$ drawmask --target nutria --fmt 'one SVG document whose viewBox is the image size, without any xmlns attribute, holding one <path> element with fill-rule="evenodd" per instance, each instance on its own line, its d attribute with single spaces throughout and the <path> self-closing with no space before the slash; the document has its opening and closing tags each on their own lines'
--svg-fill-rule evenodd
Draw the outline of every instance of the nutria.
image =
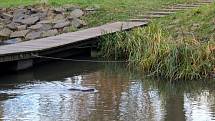
<svg viewBox="0 0 215 121">
<path fill-rule="evenodd" d="M 71 89 L 67 89 L 71 91 L 75 91 L 88 92 L 94 92 L 96 90 L 93 88 L 86 88 L 82 89 L 74 88 L 69 88 Z"/>
</svg>

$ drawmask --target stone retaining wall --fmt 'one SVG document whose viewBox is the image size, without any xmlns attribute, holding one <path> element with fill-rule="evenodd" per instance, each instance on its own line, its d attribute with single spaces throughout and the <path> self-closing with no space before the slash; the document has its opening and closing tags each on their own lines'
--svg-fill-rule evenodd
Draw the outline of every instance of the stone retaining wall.
<svg viewBox="0 0 215 121">
<path fill-rule="evenodd" d="M 86 25 L 85 20 L 84 22 L 81 18 L 88 13 L 84 10 L 83 10 L 76 6 L 70 5 L 66 5 L 62 7 L 55 7 L 55 8 L 45 5 L 33 5 L 35 6 L 31 6 L 15 8 L 0 9 L 0 41 L 5 44 L 10 44 L 23 41 L 36 39 L 45 37 L 54 36 L 63 33 L 78 29 Z"/>
</svg>

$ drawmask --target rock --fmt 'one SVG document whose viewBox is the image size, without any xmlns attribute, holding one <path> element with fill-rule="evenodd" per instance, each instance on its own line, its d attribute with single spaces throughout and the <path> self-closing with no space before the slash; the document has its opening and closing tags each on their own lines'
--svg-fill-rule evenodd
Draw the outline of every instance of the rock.
<svg viewBox="0 0 215 121">
<path fill-rule="evenodd" d="M 13 44 L 21 42 L 23 40 L 20 38 L 16 38 L 12 39 L 6 40 L 1 43 L 3 45 Z"/>
<path fill-rule="evenodd" d="M 37 23 L 39 24 L 52 24 L 53 22 L 53 20 L 43 20 L 39 22 Z"/>
<path fill-rule="evenodd" d="M 63 7 L 66 12 L 70 12 L 76 9 L 79 9 L 80 7 L 69 4 L 65 5 Z"/>
<path fill-rule="evenodd" d="M 6 20 L 1 18 L 0 19 L 0 23 L 5 23 Z"/>
<path fill-rule="evenodd" d="M 3 28 L 5 29 L 0 30 L 0 37 L 10 37 L 10 34 L 13 32 L 9 29 L 7 28 Z"/>
<path fill-rule="evenodd" d="M 27 13 L 27 9 L 26 9 L 20 8 L 22 9 L 16 9 L 13 13 L 14 16 L 18 16 L 22 14 L 23 15 Z"/>
<path fill-rule="evenodd" d="M 49 30 L 53 27 L 52 26 L 48 24 L 37 24 L 35 25 L 31 25 L 33 26 L 29 27 L 29 29 L 36 30 L 44 31 Z"/>
<path fill-rule="evenodd" d="M 201 25 L 197 23 L 195 23 L 191 25 L 194 27 L 199 27 Z"/>
<path fill-rule="evenodd" d="M 74 19 L 73 21 L 72 19 L 71 25 L 76 28 L 79 28 L 85 26 L 87 24 L 82 20 L 78 19 Z"/>
<path fill-rule="evenodd" d="M 26 35 L 29 31 L 30 30 L 24 30 L 20 31 L 16 31 L 12 33 L 11 33 L 10 37 L 13 38 L 25 37 Z"/>
<path fill-rule="evenodd" d="M 49 10 L 48 12 L 47 10 L 47 15 L 46 19 L 53 19 L 54 17 L 55 15 L 56 17 L 56 14 Z"/>
<path fill-rule="evenodd" d="M 68 20 L 64 19 L 53 19 L 51 22 L 54 24 L 66 22 Z"/>
<path fill-rule="evenodd" d="M 100 8 L 100 6 L 99 5 L 95 5 L 90 7 L 85 8 L 85 11 L 90 12 L 91 12 L 91 13 L 99 10 Z"/>
<path fill-rule="evenodd" d="M 36 30 L 42 28 L 43 25 L 41 24 L 35 24 L 37 25 L 33 25 L 27 28 L 30 28 L 28 29 Z"/>
<path fill-rule="evenodd" d="M 0 18 L 0 23 L 8 24 L 11 23 L 11 20 L 4 19 Z"/>
<path fill-rule="evenodd" d="M 19 25 L 21 26 L 17 26 L 17 30 L 19 31 L 28 29 L 27 28 L 27 25 Z"/>
<path fill-rule="evenodd" d="M 70 25 L 70 22 L 68 21 L 63 21 L 56 23 L 53 28 L 55 29 L 59 29 Z"/>
<path fill-rule="evenodd" d="M 76 9 L 72 11 L 68 17 L 68 19 L 80 18 L 80 17 L 84 15 L 84 12 L 83 11 L 79 9 Z"/>
<path fill-rule="evenodd" d="M 70 27 L 65 27 L 63 28 L 63 32 L 67 33 L 65 32 L 71 32 L 76 30 L 77 29 L 72 26 L 68 26 Z"/>
<path fill-rule="evenodd" d="M 50 30 L 42 32 L 42 37 L 46 37 L 53 36 L 57 35 L 58 33 L 57 29 L 52 29 L 54 30 Z"/>
<path fill-rule="evenodd" d="M 41 11 L 37 9 L 32 7 L 33 6 L 29 6 L 27 9 L 27 14 L 32 15 L 32 14 L 36 14 L 40 12 Z"/>
<path fill-rule="evenodd" d="M 94 8 L 89 7 L 84 9 L 86 10 L 84 11 L 90 11 L 88 12 L 96 11 L 96 9 Z"/>
<path fill-rule="evenodd" d="M 25 39 L 30 40 L 37 39 L 42 37 L 41 34 L 42 36 L 42 31 L 37 31 L 39 32 L 33 31 L 31 32 L 30 32 L 26 35 Z"/>
<path fill-rule="evenodd" d="M 14 16 L 12 21 L 17 23 L 21 23 L 22 21 L 23 20 L 29 17 L 29 15 L 22 14 L 18 14 Z"/>
<path fill-rule="evenodd" d="M 4 26 L 1 22 L 0 25 L 0 30 L 4 28 Z"/>
<path fill-rule="evenodd" d="M 65 19 L 65 16 L 61 14 L 57 14 L 54 18 L 56 20 L 60 20 Z"/>
<path fill-rule="evenodd" d="M 22 24 L 30 25 L 34 24 L 39 21 L 39 17 L 28 17 L 20 21 Z"/>
<path fill-rule="evenodd" d="M 0 17 L 7 20 L 10 20 L 14 17 L 11 15 L 6 13 L 2 13 L 1 12 Z"/>
<path fill-rule="evenodd" d="M 45 19 L 43 18 L 47 17 L 47 13 L 43 12 L 39 12 L 41 13 L 37 13 L 30 15 L 33 17 L 39 17 L 41 19 Z"/>
<path fill-rule="evenodd" d="M 18 28 L 16 27 L 20 25 L 20 24 L 12 22 L 6 26 L 8 27 L 8 28 L 12 30 L 16 30 Z"/>
<path fill-rule="evenodd" d="M 56 14 L 60 14 L 64 12 L 65 10 L 62 8 L 53 8 L 52 11 Z"/>
</svg>

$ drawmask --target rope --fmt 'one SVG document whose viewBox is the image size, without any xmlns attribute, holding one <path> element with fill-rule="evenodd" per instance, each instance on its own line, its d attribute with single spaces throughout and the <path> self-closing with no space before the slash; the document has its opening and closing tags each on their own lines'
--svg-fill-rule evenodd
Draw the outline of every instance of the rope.
<svg viewBox="0 0 215 121">
<path fill-rule="evenodd" d="M 70 61 L 81 62 L 85 62 L 100 63 L 123 63 L 134 62 L 130 60 L 122 61 L 112 61 L 114 60 L 109 61 L 95 60 L 87 60 L 75 59 L 71 59 L 59 58 L 55 57 L 43 56 L 32 54 L 33 57 L 47 59 L 57 60 L 66 61 Z"/>
<path fill-rule="evenodd" d="M 76 46 L 78 47 L 74 47 L 72 48 L 77 49 L 90 48 L 96 48 L 98 46 Z"/>
</svg>

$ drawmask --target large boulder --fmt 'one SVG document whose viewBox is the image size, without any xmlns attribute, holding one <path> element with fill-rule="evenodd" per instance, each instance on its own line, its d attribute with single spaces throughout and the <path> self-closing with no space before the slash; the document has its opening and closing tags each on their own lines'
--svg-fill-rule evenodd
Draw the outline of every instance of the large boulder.
<svg viewBox="0 0 215 121">
<path fill-rule="evenodd" d="M 19 38 L 27 36 L 25 35 L 30 31 L 28 30 L 24 30 L 20 31 L 16 31 L 11 33 L 10 37 L 13 38 Z"/>
</svg>

